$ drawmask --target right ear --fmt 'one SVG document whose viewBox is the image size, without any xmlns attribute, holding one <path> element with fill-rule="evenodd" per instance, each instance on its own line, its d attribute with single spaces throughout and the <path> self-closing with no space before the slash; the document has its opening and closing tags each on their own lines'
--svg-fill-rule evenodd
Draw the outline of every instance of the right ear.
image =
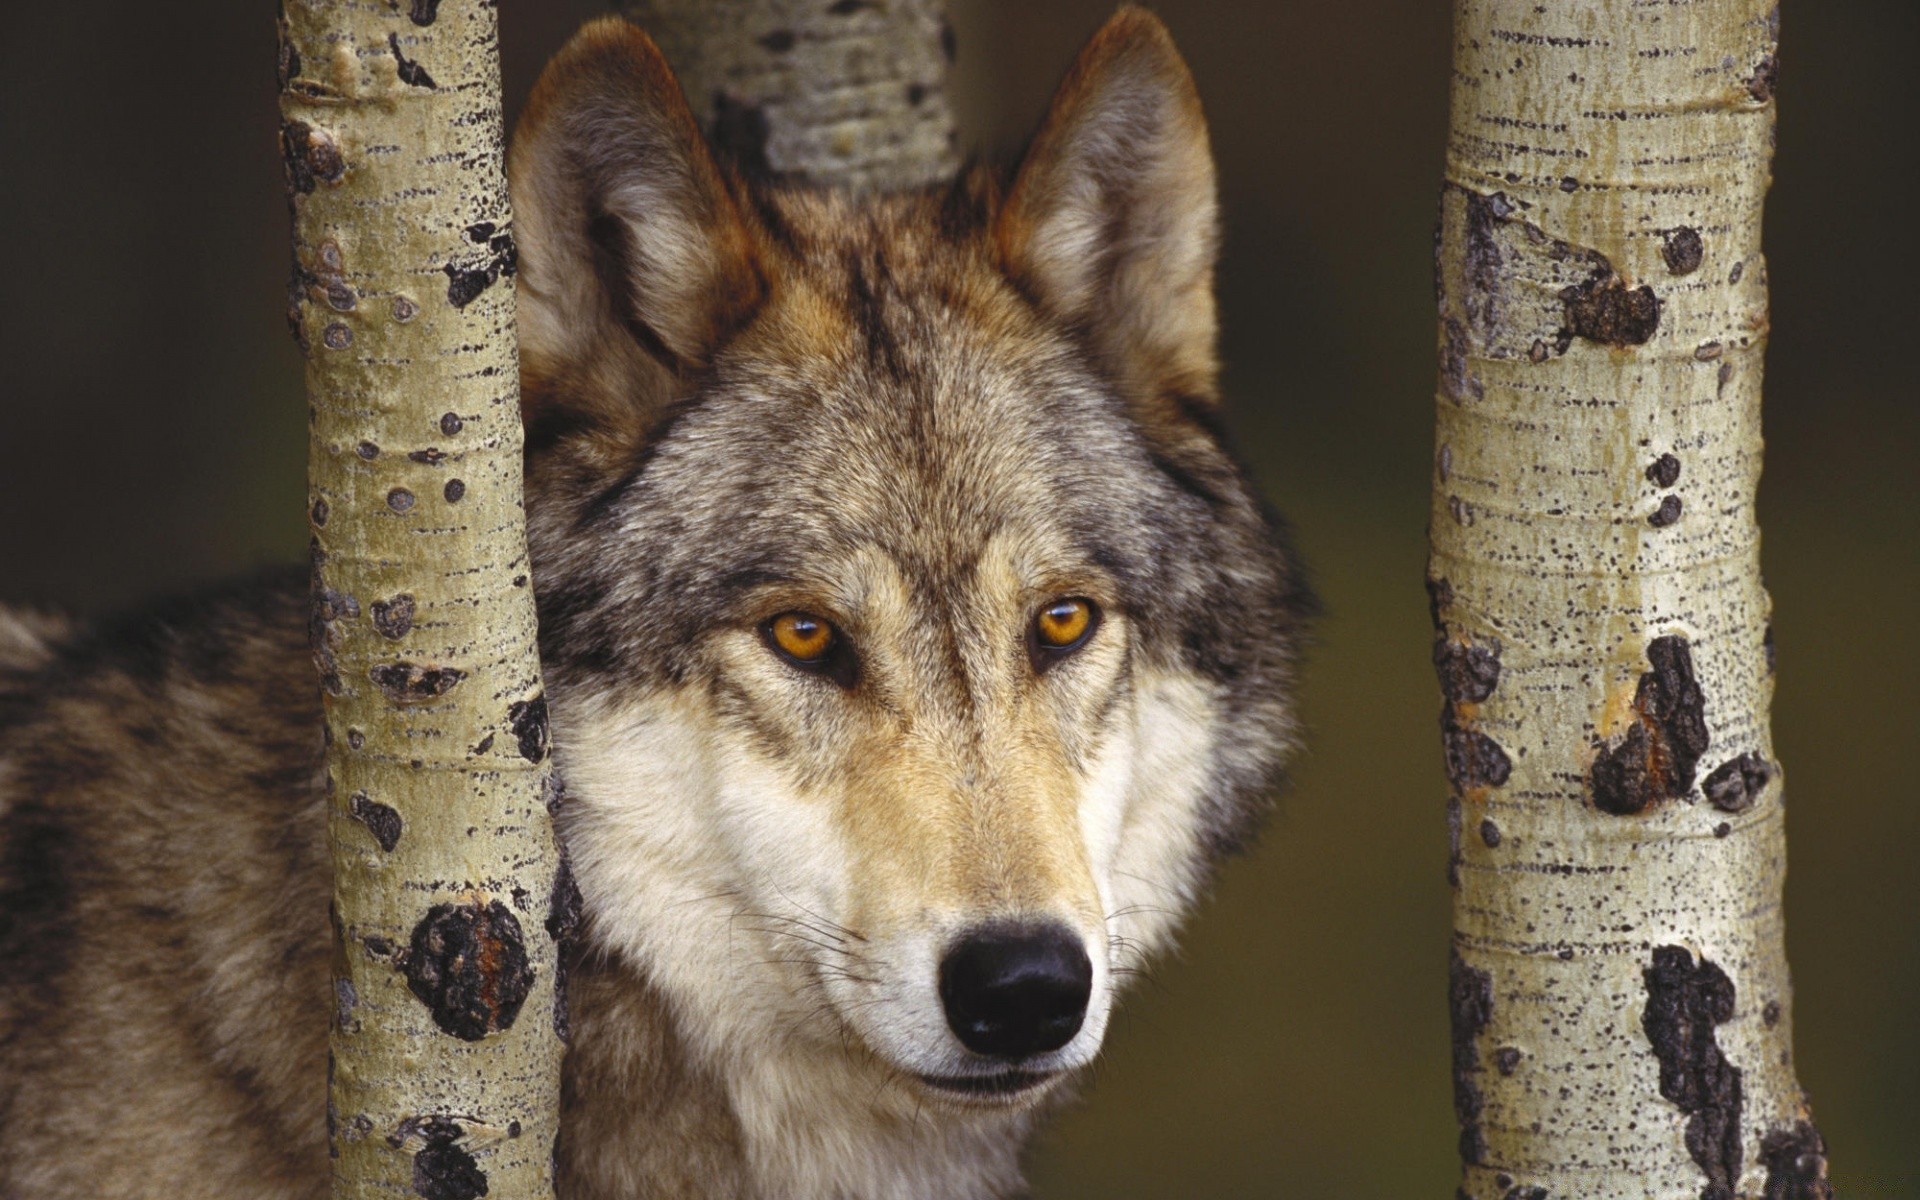
<svg viewBox="0 0 1920 1200">
<path fill-rule="evenodd" d="M 646 33 L 619 17 L 607 17 L 585 25 L 545 68 L 518 123 L 507 163 L 515 214 L 523 407 L 531 446 L 574 431 L 612 440 L 615 448 L 637 446 L 681 375 L 696 368 L 755 312 L 766 291 L 749 230 L 664 57 Z"/>
</svg>

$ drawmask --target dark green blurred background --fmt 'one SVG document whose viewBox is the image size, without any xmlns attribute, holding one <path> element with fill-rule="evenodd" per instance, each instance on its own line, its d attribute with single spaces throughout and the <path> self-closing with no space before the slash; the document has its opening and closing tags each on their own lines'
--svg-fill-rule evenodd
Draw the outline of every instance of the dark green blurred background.
<svg viewBox="0 0 1920 1200">
<path fill-rule="evenodd" d="M 1440 773 L 1422 581 L 1434 373 L 1430 249 L 1446 109 L 1447 5 L 1440 0 L 1217 1 L 1159 6 L 1198 74 L 1221 158 L 1228 232 L 1223 284 L 1232 398 L 1246 447 L 1271 495 L 1295 518 L 1330 611 L 1303 698 L 1313 745 L 1261 850 L 1234 865 L 1176 961 L 1129 1001 L 1091 1098 L 1046 1136 L 1032 1164 L 1039 1197 L 1444 1197 L 1456 1178 L 1443 1002 L 1448 918 Z M 299 359 L 284 330 L 285 218 L 275 141 L 272 5 L 199 0 L 13 8 L 0 49 L 2 421 L 0 427 L 0 595 L 100 610 L 302 553 L 305 419 Z M 1920 713 L 1920 366 L 1920 5 L 1914 0 L 1788 0 L 1785 15 L 1779 156 L 1767 232 L 1774 296 L 1762 513 L 1780 656 L 1775 740 L 1792 782 L 1790 930 L 1800 1079 L 1812 1092 L 1843 1196 L 1920 1198 L 1920 768 L 1910 727 Z M 970 141 L 1003 152 L 1017 146 L 1079 43 L 1110 7 L 1095 1 L 951 0 L 960 48 L 958 87 Z M 503 0 L 504 49 L 510 112 L 547 56 L 599 0 Z"/>
</svg>

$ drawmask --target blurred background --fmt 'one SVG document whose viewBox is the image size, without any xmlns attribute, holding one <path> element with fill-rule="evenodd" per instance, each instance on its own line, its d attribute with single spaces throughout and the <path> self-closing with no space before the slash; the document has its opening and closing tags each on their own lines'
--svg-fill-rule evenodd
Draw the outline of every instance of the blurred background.
<svg viewBox="0 0 1920 1200">
<path fill-rule="evenodd" d="M 1304 691 L 1312 747 L 1260 849 L 1232 865 L 1182 953 L 1129 1001 L 1090 1097 L 1043 1138 L 1031 1163 L 1037 1197 L 1444 1197 L 1457 1179 L 1444 1000 L 1448 918 L 1443 800 L 1423 577 L 1434 376 L 1431 240 L 1445 123 L 1449 7 L 1438 0 L 1165 2 L 1157 5 L 1198 74 L 1221 163 L 1228 231 L 1222 282 L 1233 419 L 1266 490 L 1294 520 L 1329 610 Z M 0 47 L 0 344 L 0 599 L 105 611 L 302 553 L 305 427 L 300 359 L 285 330 L 286 220 L 279 166 L 271 4 L 99 2 L 14 9 Z M 1920 788 L 1911 738 L 1920 709 L 1920 299 L 1920 88 L 1914 87 L 1920 8 L 1913 0 L 1810 0 L 1785 6 L 1777 170 L 1766 230 L 1775 308 L 1767 387 L 1768 456 L 1761 508 L 1780 659 L 1774 737 L 1792 786 L 1789 948 L 1797 990 L 1797 1055 L 1845 1197 L 1920 1197 Z M 949 0 L 960 48 L 956 84 L 968 142 L 999 154 L 1017 149 L 1081 41 L 1111 9 L 1106 0 Z M 602 0 L 504 0 L 501 10 L 509 114 L 547 57 Z"/>
</svg>

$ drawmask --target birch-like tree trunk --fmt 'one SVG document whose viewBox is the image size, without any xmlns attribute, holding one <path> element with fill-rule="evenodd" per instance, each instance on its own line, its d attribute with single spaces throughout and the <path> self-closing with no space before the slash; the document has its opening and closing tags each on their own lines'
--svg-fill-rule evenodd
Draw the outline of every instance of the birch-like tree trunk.
<svg viewBox="0 0 1920 1200">
<path fill-rule="evenodd" d="M 920 186 L 949 178 L 959 166 L 946 76 L 956 48 L 939 0 L 619 0 L 617 7 L 654 37 L 678 76 L 691 105 L 713 141 L 743 166 L 817 184 L 881 190 Z"/>
<path fill-rule="evenodd" d="M 1457 891 L 1450 993 L 1464 1197 L 1475 1199 L 1804 1200 L 1830 1196 L 1823 1147 L 1791 1065 L 1791 995 L 1783 944 L 1784 792 L 1766 721 L 1775 673 L 1755 514 L 1767 277 L 1759 236 L 1773 140 L 1777 13 L 1772 0 L 1597 0 L 1577 5 L 1514 0 L 1457 0 L 1450 135 L 1438 250 L 1441 361 L 1430 571 Z"/>
<path fill-rule="evenodd" d="M 290 319 L 308 358 L 314 649 L 325 699 L 336 940 L 336 1009 L 331 1039 L 329 1116 L 335 1197 L 550 1198 L 564 1013 L 555 948 L 574 911 L 549 824 L 548 739 L 523 526 L 512 232 L 503 169 L 495 6 L 483 0 L 413 0 L 399 4 L 285 0 L 281 23 L 282 135 L 294 224 Z"/>
</svg>

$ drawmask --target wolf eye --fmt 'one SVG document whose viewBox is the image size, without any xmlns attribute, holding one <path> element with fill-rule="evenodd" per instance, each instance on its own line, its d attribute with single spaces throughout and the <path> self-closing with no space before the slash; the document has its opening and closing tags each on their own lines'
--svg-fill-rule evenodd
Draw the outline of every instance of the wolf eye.
<svg viewBox="0 0 1920 1200">
<path fill-rule="evenodd" d="M 801 612 L 786 612 L 776 616 L 767 624 L 767 635 L 775 649 L 788 659 L 801 666 L 814 666 L 825 660 L 834 647 L 836 641 L 834 628 L 822 619 Z"/>
<path fill-rule="evenodd" d="M 851 645 L 832 624 L 822 618 L 801 611 L 787 611 L 779 614 L 762 623 L 760 629 L 763 640 L 774 653 L 795 668 L 812 674 L 823 675 L 845 688 L 852 688 L 857 681 L 857 661 Z"/>
<path fill-rule="evenodd" d="M 1099 622 L 1099 611 L 1092 601 L 1081 597 L 1070 597 L 1053 601 L 1039 611 L 1034 618 L 1030 638 L 1030 647 L 1036 669 L 1044 669 L 1053 660 L 1076 651 L 1086 643 Z"/>
</svg>

